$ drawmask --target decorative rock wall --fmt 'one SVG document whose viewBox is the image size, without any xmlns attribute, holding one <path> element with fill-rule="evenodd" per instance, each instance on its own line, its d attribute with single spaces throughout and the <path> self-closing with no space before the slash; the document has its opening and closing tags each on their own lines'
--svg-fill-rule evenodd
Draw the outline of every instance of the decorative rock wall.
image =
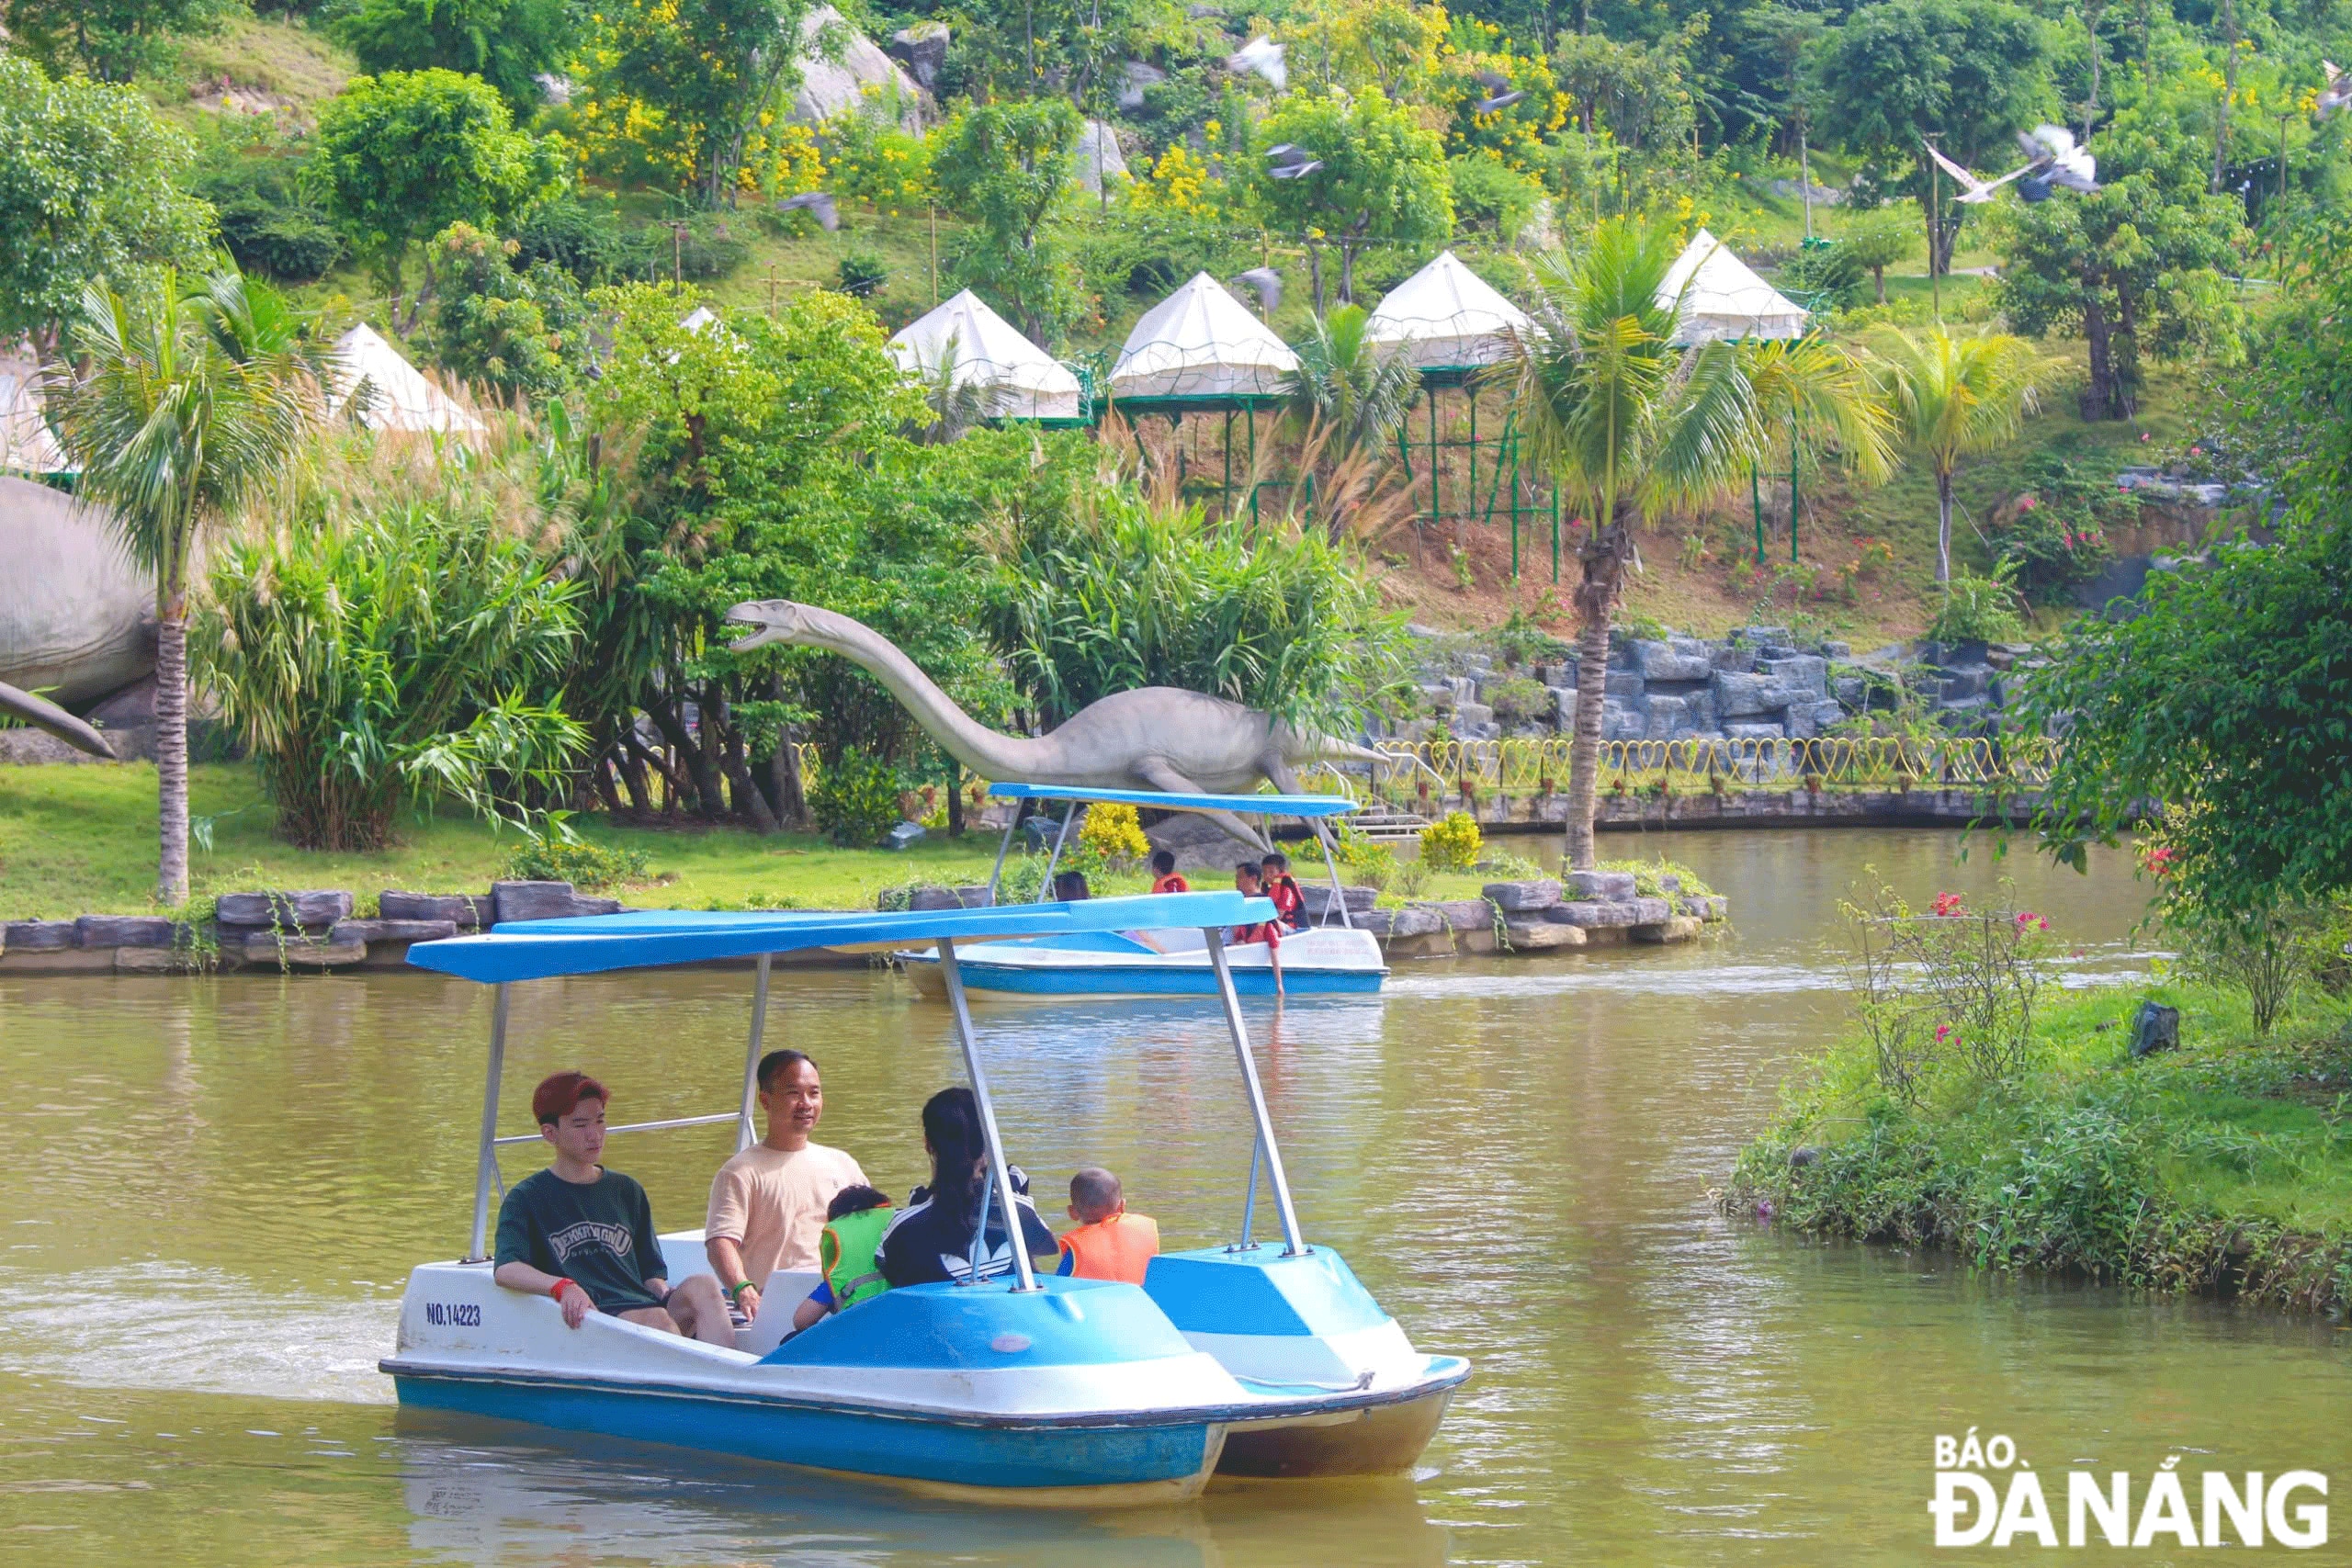
<svg viewBox="0 0 2352 1568">
<path fill-rule="evenodd" d="M 1719 641 L 1671 635 L 1661 640 L 1615 637 L 1604 671 L 1604 740 L 1770 739 L 1813 738 L 1843 720 L 1873 710 L 1893 710 L 1905 689 L 1917 694 L 1938 720 L 1958 734 L 1986 731 L 2006 698 L 2006 682 L 2024 649 L 1984 644 L 1892 646 L 1857 658 L 1846 643 L 1827 639 L 1801 643 L 1786 627 L 1747 626 Z M 1511 669 L 1462 639 L 1415 627 L 1422 650 L 1420 691 L 1430 713 L 1375 732 L 1371 739 L 1429 739 L 1440 729 L 1461 740 L 1570 732 L 1582 676 L 1577 657 Z"/>
</svg>

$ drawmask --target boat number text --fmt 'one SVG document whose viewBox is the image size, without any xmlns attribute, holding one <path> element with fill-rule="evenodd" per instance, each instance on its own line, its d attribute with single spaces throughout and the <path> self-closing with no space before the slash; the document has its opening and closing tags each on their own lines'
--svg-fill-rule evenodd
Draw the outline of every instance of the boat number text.
<svg viewBox="0 0 2352 1568">
<path fill-rule="evenodd" d="M 480 1326 L 481 1322 L 481 1309 L 479 1304 L 428 1302 L 424 1304 L 428 1325 L 473 1327 Z"/>
</svg>

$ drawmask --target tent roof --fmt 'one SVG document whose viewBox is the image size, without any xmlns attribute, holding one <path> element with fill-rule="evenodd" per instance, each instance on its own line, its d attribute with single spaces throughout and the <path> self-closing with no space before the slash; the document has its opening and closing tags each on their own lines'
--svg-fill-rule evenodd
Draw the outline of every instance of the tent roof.
<svg viewBox="0 0 2352 1568">
<path fill-rule="evenodd" d="M 1120 399 L 1272 397 L 1279 393 L 1282 378 L 1298 367 L 1295 354 L 1272 330 L 1205 272 L 1199 273 L 1141 318 L 1126 340 L 1110 379 L 1113 395 Z"/>
<path fill-rule="evenodd" d="M 1658 304 L 1669 308 L 1688 284 L 1683 337 L 1689 343 L 1740 338 L 1789 339 L 1804 335 L 1809 313 L 1773 288 L 1711 233 L 1702 228 L 1673 264 L 1657 295 Z"/>
<path fill-rule="evenodd" d="M 1529 326 L 1529 318 L 1447 250 L 1389 292 L 1374 310 L 1367 324 L 1367 336 L 1377 344 L 1403 344 L 1416 367 L 1452 368 L 1496 363 L 1508 352 L 1507 333 Z"/>
<path fill-rule="evenodd" d="M 37 365 L 27 359 L 0 356 L 0 469 L 27 475 L 73 472 L 73 466 L 48 426 Z"/>
<path fill-rule="evenodd" d="M 894 335 L 888 344 L 899 364 L 911 373 L 933 373 L 951 356 L 953 384 L 993 383 L 1002 389 L 996 413 L 1007 417 L 1039 419 L 1076 419 L 1082 416 L 1080 384 L 1074 374 L 1023 336 L 968 288 L 948 299 Z"/>
<path fill-rule="evenodd" d="M 374 393 L 362 417 L 368 427 L 409 432 L 481 432 L 481 422 L 428 379 L 379 334 L 364 323 L 355 326 L 337 342 L 329 410 L 341 409 L 364 378 Z"/>
</svg>

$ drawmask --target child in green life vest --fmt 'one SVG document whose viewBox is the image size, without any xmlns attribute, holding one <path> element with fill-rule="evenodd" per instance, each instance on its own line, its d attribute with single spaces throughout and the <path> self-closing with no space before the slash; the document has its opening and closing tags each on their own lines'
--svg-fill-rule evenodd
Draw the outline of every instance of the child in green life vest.
<svg viewBox="0 0 2352 1568">
<path fill-rule="evenodd" d="M 876 1249 L 894 1213 L 888 1195 L 870 1185 L 852 1184 L 838 1190 L 828 1207 L 828 1222 L 820 1237 L 820 1282 L 808 1298 L 795 1307 L 794 1331 L 808 1328 L 829 1313 L 846 1310 L 889 1289 L 875 1260 Z"/>
</svg>

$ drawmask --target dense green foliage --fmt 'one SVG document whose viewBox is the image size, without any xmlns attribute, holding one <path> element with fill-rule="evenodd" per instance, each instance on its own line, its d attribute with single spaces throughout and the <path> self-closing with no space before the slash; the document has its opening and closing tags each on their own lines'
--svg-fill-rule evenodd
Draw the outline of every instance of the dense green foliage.
<svg viewBox="0 0 2352 1568">
<path fill-rule="evenodd" d="M 577 592 L 531 542 L 509 534 L 492 490 L 432 479 L 379 490 L 366 511 L 345 516 L 338 496 L 277 530 L 228 542 L 213 557 L 209 598 L 192 636 L 209 688 L 261 767 L 286 837 L 300 846 L 335 850 L 381 848 L 404 796 L 448 792 L 487 809 L 503 809 L 526 784 L 544 787 L 560 777 L 582 748 L 582 732 L 543 697 L 567 665 L 577 626 L 570 603 Z"/>
<path fill-rule="evenodd" d="M 364 72 L 376 74 L 440 68 L 481 78 L 498 91 L 518 119 L 527 118 L 543 99 L 537 75 L 560 71 L 572 40 L 573 17 L 564 0 L 355 0 L 334 18 L 334 33 L 352 50 Z"/>
<path fill-rule="evenodd" d="M 1124 488 L 1083 497 L 1073 511 L 1038 511 L 1017 521 L 1001 553 L 1010 580 L 996 625 L 1017 677 L 1049 720 L 1057 721 L 1106 694 L 1144 685 L 1170 685 L 1217 694 L 1334 734 L 1352 729 L 1357 705 L 1400 674 L 1400 623 L 1385 613 L 1352 554 L 1317 531 L 1271 527 L 1255 532 L 1211 523 L 1198 506 L 1162 503 Z"/>
<path fill-rule="evenodd" d="M 6 0 L 0 11 L 15 45 L 55 73 L 79 71 L 102 83 L 126 84 L 139 72 L 167 61 L 174 38 L 213 32 L 234 9 L 233 0 Z"/>
<path fill-rule="evenodd" d="M 51 346 L 90 280 L 111 277 L 121 288 L 135 283 L 140 269 L 155 264 L 195 264 L 203 258 L 212 215 L 179 186 L 194 152 L 186 138 L 165 126 L 135 91 L 74 78 L 54 81 L 33 62 L 0 53 L 0 231 L 9 237 L 0 251 L 0 341 L 30 333 L 43 348 Z"/>
</svg>

